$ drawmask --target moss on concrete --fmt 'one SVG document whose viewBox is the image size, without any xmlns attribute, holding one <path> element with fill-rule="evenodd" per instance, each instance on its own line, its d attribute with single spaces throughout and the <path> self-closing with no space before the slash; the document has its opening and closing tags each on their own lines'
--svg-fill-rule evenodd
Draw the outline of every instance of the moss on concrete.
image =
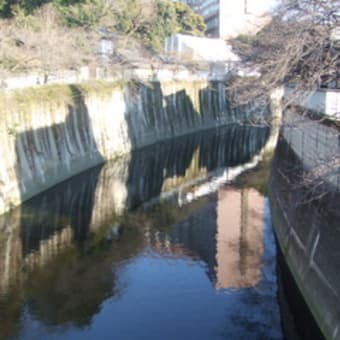
<svg viewBox="0 0 340 340">
<path fill-rule="evenodd" d="M 78 89 L 78 92 L 84 94 L 84 96 L 89 96 L 94 94 L 101 97 L 106 97 L 111 95 L 114 88 L 121 88 L 125 85 L 121 82 L 105 81 L 93 81 L 89 82 L 85 82 L 80 84 L 56 84 L 37 87 L 31 87 L 23 89 L 19 89 L 0 93 L 0 114 L 3 115 L 12 112 L 27 113 L 31 111 L 30 108 L 33 105 L 47 105 L 51 107 L 60 106 L 71 105 L 75 102 L 77 102 L 77 98 L 75 98 L 75 93 L 74 88 Z"/>
</svg>

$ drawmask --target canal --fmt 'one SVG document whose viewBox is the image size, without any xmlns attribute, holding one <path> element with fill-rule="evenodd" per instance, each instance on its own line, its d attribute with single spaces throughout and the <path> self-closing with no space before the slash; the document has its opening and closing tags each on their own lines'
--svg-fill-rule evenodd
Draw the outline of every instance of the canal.
<svg viewBox="0 0 340 340">
<path fill-rule="evenodd" d="M 203 132 L 150 146 L 83 173 L 45 192 L 0 218 L 0 339 L 7 339 L 227 339 L 283 339 L 281 300 L 278 293 L 276 250 L 267 195 L 271 159 L 262 156 L 271 131 L 266 127 L 232 125 L 210 132 Z"/>
</svg>

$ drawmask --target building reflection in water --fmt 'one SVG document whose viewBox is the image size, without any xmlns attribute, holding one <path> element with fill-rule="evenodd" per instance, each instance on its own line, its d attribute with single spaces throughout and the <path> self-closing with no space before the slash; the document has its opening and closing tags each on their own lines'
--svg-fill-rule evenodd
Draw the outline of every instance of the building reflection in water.
<svg viewBox="0 0 340 340">
<path fill-rule="evenodd" d="M 256 286 L 261 279 L 263 248 L 264 199 L 255 189 L 240 189 L 228 186 L 220 189 L 214 194 L 197 202 L 191 203 L 191 207 L 185 206 L 175 210 L 177 215 L 172 222 L 174 226 L 165 231 L 156 227 L 152 229 L 147 228 L 145 235 L 146 246 L 152 251 L 166 257 L 177 258 L 190 258 L 203 261 L 207 266 L 207 274 L 217 289 L 225 288 L 246 288 Z M 178 217 L 181 221 L 175 221 Z M 171 210 L 176 209 L 171 206 Z"/>
<path fill-rule="evenodd" d="M 261 263 L 263 252 L 263 237 L 264 203 L 263 198 L 257 191 L 250 189 L 233 190 L 229 189 L 220 190 L 218 194 L 217 217 L 216 250 L 216 288 L 236 288 L 253 287 L 261 280 Z"/>
<path fill-rule="evenodd" d="M 248 169 L 247 164 L 264 149 L 269 135 L 267 128 L 232 126 L 212 134 L 199 134 L 154 146 L 86 172 L 48 191 L 26 203 L 21 207 L 0 218 L 0 338 L 16 336 L 21 328 L 22 316 L 28 314 L 46 325 L 83 327 L 90 324 L 94 315 L 100 313 L 102 302 L 113 296 L 120 297 L 126 288 L 119 280 L 119 269 L 143 253 L 150 251 L 162 256 L 200 261 L 205 264 L 207 274 L 216 288 L 239 288 L 255 286 L 259 282 L 261 272 L 263 212 L 263 199 L 254 189 L 240 189 L 226 186 L 200 197 L 202 186 L 211 181 L 208 174 L 216 170 L 214 177 L 237 168 L 238 173 Z M 154 206 L 134 208 L 166 192 L 172 192 Z M 192 202 L 186 198 L 198 196 Z"/>
</svg>

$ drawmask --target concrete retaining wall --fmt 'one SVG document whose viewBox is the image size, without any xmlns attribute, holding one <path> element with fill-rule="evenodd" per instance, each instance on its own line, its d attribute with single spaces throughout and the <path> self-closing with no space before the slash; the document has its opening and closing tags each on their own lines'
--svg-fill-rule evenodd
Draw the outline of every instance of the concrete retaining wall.
<svg viewBox="0 0 340 340">
<path fill-rule="evenodd" d="M 340 194 L 339 180 L 340 168 L 331 164 L 332 159 L 339 155 L 339 138 L 332 127 L 326 126 L 303 117 L 295 117 L 297 126 L 288 126 L 284 128 L 279 140 L 272 169 L 272 180 L 270 186 L 270 199 L 273 223 L 277 239 L 285 259 L 296 283 L 306 303 L 321 331 L 326 339 L 340 339 L 340 274 L 338 269 L 340 265 L 339 248 L 340 233 L 339 224 L 339 209 L 338 205 Z M 325 165 L 331 167 L 313 182 L 307 182 L 305 173 L 319 168 L 323 169 Z"/>
<path fill-rule="evenodd" d="M 254 112 L 244 107 L 236 109 L 230 107 L 223 82 L 194 81 L 196 82 L 152 82 L 145 84 L 134 82 L 123 84 L 104 82 L 80 85 L 58 85 L 4 92 L 0 97 L 2 111 L 0 125 L 0 214 L 42 191 L 77 173 L 134 149 L 139 148 L 169 138 L 250 118 L 254 115 L 259 116 L 269 114 L 269 108 Z"/>
</svg>

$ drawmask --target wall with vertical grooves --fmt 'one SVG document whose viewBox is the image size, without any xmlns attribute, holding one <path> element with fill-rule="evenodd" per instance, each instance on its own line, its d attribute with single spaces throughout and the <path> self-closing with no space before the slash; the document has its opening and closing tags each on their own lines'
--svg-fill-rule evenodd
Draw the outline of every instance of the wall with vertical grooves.
<svg viewBox="0 0 340 340">
<path fill-rule="evenodd" d="M 5 92 L 0 95 L 1 118 L 0 125 L 0 214 L 48 188 L 84 170 L 132 150 L 160 141 L 200 130 L 207 129 L 250 118 L 254 115 L 269 115 L 268 108 L 255 112 L 243 107 L 236 109 L 230 107 L 224 82 L 195 81 L 193 82 L 155 82 L 145 83 L 131 82 L 123 84 L 98 82 L 80 85 L 57 85 Z"/>
</svg>

